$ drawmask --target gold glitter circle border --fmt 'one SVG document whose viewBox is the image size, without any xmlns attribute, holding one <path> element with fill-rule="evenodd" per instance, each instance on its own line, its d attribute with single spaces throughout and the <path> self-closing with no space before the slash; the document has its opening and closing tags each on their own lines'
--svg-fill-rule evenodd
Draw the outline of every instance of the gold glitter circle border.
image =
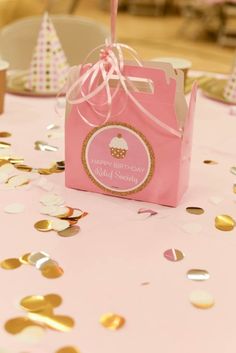
<svg viewBox="0 0 236 353">
<path fill-rule="evenodd" d="M 154 173 L 155 167 L 155 157 L 152 146 L 144 135 L 130 125 L 125 123 L 114 122 L 110 122 L 102 125 L 93 129 L 89 133 L 86 137 L 83 143 L 82 151 L 81 155 L 82 163 L 87 174 L 91 181 L 102 190 L 116 196 L 125 196 L 133 194 L 138 192 L 142 190 L 148 185 L 152 178 Z M 134 132 L 142 139 L 146 146 L 147 146 L 150 158 L 150 171 L 147 178 L 145 180 L 139 187 L 130 191 L 123 192 L 115 191 L 109 189 L 100 184 L 93 176 L 90 172 L 87 165 L 86 158 L 86 153 L 87 145 L 92 136 L 99 130 L 105 127 L 110 126 L 114 126 L 112 125 L 117 126 L 126 127 Z"/>
</svg>

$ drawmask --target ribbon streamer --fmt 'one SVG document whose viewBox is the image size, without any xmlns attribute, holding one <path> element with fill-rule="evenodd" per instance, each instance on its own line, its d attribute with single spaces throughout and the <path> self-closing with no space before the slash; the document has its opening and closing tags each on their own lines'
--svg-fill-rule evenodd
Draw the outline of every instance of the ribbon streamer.
<svg viewBox="0 0 236 353">
<path fill-rule="evenodd" d="M 118 0 L 111 0 L 111 36 L 110 40 L 106 40 L 105 44 L 96 48 L 89 53 L 84 62 L 76 68 L 72 67 L 72 73 L 75 78 L 73 83 L 69 73 L 68 89 L 66 94 L 67 102 L 72 105 L 75 105 L 79 115 L 85 123 L 92 127 L 96 127 L 104 124 L 110 120 L 111 116 L 115 116 L 120 115 L 127 105 L 122 103 L 121 111 L 115 114 L 111 112 L 114 100 L 122 88 L 126 95 L 145 116 L 154 122 L 164 130 L 180 138 L 182 137 L 182 130 L 179 131 L 169 126 L 163 122 L 145 108 L 132 93 L 132 90 L 137 91 L 137 90 L 131 79 L 123 74 L 125 64 L 124 55 L 125 50 L 132 58 L 137 66 L 143 67 L 142 61 L 140 60 L 136 51 L 129 46 L 121 43 L 116 43 L 115 39 L 116 35 L 116 21 L 118 4 Z M 102 118 L 101 123 L 97 125 L 89 121 L 82 113 L 80 107 L 81 103 L 86 103 L 96 114 Z M 88 64 L 90 58 L 95 52 L 99 52 L 100 56 L 99 60 L 94 64 Z M 105 98 L 103 101 L 95 102 L 95 98 L 101 93 L 105 93 Z M 111 89 L 110 81 L 115 78 L 118 83 L 116 87 Z"/>
</svg>

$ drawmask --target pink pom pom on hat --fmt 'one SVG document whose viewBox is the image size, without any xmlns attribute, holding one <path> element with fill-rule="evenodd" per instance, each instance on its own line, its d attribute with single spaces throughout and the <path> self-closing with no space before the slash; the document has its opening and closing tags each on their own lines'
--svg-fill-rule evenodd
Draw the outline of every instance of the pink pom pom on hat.
<svg viewBox="0 0 236 353">
<path fill-rule="evenodd" d="M 36 92 L 45 93 L 45 94 L 56 93 L 63 88 L 67 78 L 69 67 L 67 60 L 54 26 L 47 12 L 46 14 L 45 12 L 41 25 L 35 50 L 32 58 L 27 81 L 25 85 L 25 89 Z"/>
</svg>

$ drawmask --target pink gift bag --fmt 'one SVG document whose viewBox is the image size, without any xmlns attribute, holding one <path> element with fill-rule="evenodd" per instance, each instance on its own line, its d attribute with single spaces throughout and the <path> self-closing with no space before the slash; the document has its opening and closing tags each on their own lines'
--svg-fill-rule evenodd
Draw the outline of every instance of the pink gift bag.
<svg viewBox="0 0 236 353">
<path fill-rule="evenodd" d="M 66 186 L 72 188 L 137 200 L 146 201 L 171 206 L 177 206 L 188 186 L 191 154 L 193 119 L 197 89 L 194 85 L 188 107 L 184 95 L 183 73 L 179 71 L 175 72 L 170 64 L 141 63 L 132 48 L 114 42 L 114 27 L 117 2 L 112 0 L 113 7 L 112 18 L 112 40 L 103 47 L 99 48 L 100 58 L 96 64 L 86 64 L 74 69 L 69 80 L 69 88 L 67 94 L 68 101 L 65 128 L 65 138 Z M 122 55 L 125 50 L 131 53 L 134 58 L 134 62 L 125 62 Z"/>
</svg>

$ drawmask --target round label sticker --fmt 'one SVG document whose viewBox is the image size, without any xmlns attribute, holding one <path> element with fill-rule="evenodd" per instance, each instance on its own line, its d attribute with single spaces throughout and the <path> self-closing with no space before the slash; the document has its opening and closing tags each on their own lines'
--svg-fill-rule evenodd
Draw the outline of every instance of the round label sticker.
<svg viewBox="0 0 236 353">
<path fill-rule="evenodd" d="M 144 136 L 134 128 L 126 124 L 118 123 L 109 123 L 100 127 L 93 129 L 86 138 L 84 142 L 82 154 L 82 159 L 85 170 L 92 181 L 103 190 L 108 191 L 116 195 L 127 195 L 142 190 L 149 182 L 153 174 L 154 166 L 154 156 L 152 148 Z"/>
</svg>

